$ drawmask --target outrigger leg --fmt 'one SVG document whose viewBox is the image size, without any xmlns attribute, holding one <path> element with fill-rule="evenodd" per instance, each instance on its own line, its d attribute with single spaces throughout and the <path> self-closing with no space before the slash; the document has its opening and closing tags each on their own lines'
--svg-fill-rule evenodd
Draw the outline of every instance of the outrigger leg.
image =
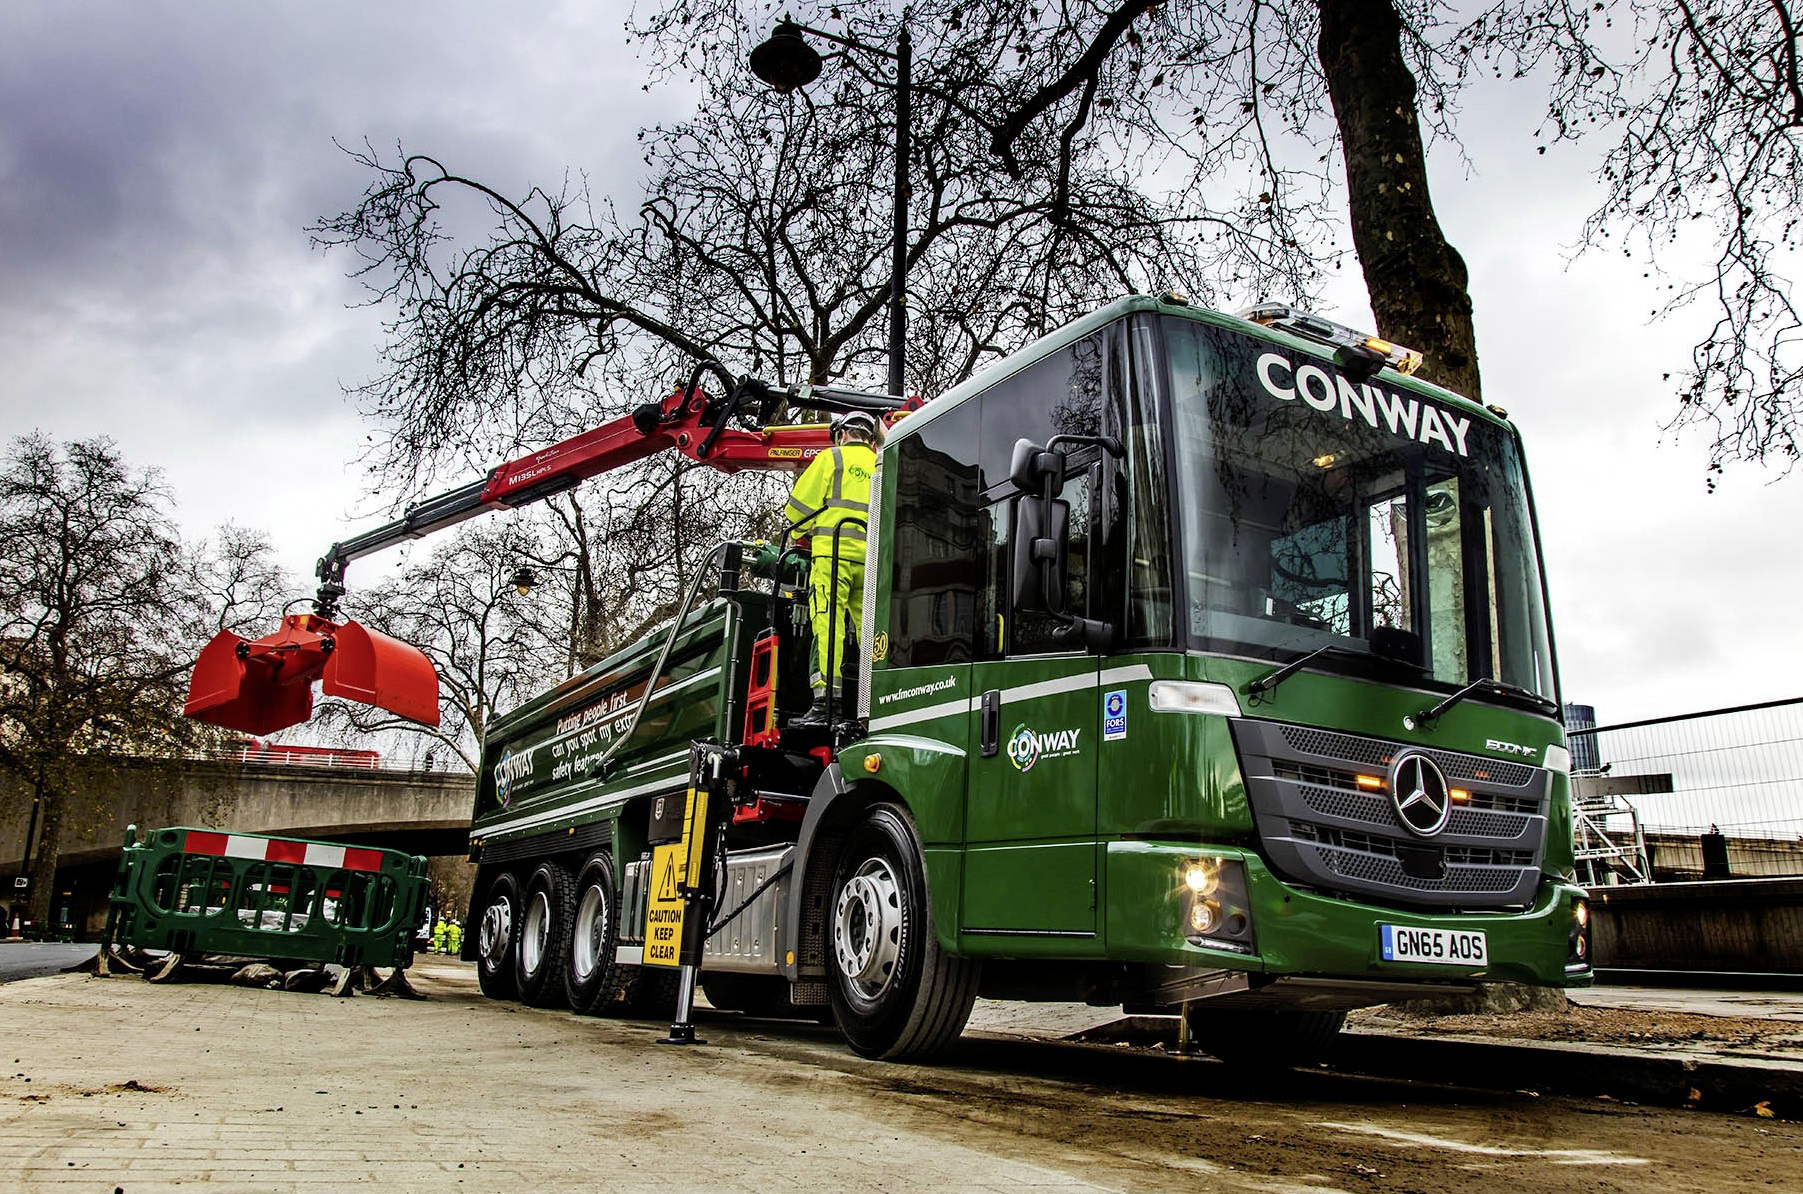
<svg viewBox="0 0 1803 1194">
<path fill-rule="evenodd" d="M 716 826 L 719 819 L 711 813 L 723 770 L 726 750 L 713 743 L 691 743 L 691 778 L 685 805 L 682 833 L 678 849 L 683 866 L 678 887 L 684 907 L 680 944 L 680 972 L 676 1012 L 668 1036 L 657 1043 L 677 1045 L 705 1044 L 705 1040 L 696 1037 L 692 1017 L 694 1000 L 712 906 L 712 851 L 719 837 Z"/>
</svg>

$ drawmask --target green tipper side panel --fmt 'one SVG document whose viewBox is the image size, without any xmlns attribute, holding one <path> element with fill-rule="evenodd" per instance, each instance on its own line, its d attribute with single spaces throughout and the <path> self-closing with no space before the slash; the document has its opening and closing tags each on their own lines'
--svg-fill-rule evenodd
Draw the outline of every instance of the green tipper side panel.
<svg viewBox="0 0 1803 1194">
<path fill-rule="evenodd" d="M 423 915 L 426 887 L 426 858 L 392 851 L 183 827 L 152 830 L 140 844 L 129 830 L 111 898 L 111 941 L 146 949 L 299 962 L 335 962 L 343 965 L 404 966 L 412 961 L 411 938 Z"/>
<path fill-rule="evenodd" d="M 728 647 L 739 626 L 758 619 L 740 616 L 727 602 L 717 601 L 691 615 L 684 625 L 641 721 L 601 774 L 600 762 L 631 721 L 667 632 L 656 633 L 495 722 L 487 734 L 472 826 L 472 844 L 485 848 L 516 839 L 536 837 L 615 817 L 623 803 L 636 795 L 679 789 L 687 782 L 689 743 L 723 734 L 726 700 L 731 672 L 743 671 L 743 660 Z M 735 598 L 754 616 L 763 606 L 757 594 L 741 593 Z"/>
</svg>

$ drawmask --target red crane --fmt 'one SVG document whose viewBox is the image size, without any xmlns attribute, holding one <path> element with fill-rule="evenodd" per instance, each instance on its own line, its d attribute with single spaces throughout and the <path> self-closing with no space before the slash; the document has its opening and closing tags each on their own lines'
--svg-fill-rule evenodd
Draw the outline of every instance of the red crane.
<svg viewBox="0 0 1803 1194">
<path fill-rule="evenodd" d="M 285 616 L 278 631 L 253 641 L 223 630 L 203 649 L 194 668 L 185 715 L 252 735 L 265 735 L 310 719 L 316 679 L 325 694 L 357 700 L 430 726 L 439 723 L 438 682 L 432 664 L 419 649 L 350 621 L 336 621 L 348 562 L 408 540 L 420 538 L 490 510 L 522 507 L 573 487 L 579 482 L 671 449 L 728 474 L 747 469 L 800 470 L 832 443 L 828 424 L 766 426 L 767 421 L 784 403 L 827 410 L 867 410 L 895 417 L 919 401 L 828 387 L 773 387 L 754 379 L 733 380 L 721 368 L 709 364 L 663 400 L 530 455 L 498 465 L 483 479 L 412 505 L 398 520 L 333 545 L 317 564 L 319 587 L 312 612 Z M 729 383 L 728 397 L 712 398 L 698 387 L 703 370 L 716 372 Z"/>
</svg>

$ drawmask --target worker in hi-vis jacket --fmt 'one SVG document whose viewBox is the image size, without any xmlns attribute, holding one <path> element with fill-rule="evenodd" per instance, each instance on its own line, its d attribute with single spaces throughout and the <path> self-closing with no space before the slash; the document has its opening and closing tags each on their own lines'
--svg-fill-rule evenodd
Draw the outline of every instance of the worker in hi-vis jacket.
<svg viewBox="0 0 1803 1194">
<path fill-rule="evenodd" d="M 815 643 L 815 666 L 810 677 L 814 695 L 812 707 L 790 724 L 824 725 L 827 721 L 829 684 L 835 711 L 842 711 L 839 674 L 846 658 L 848 629 L 859 624 L 863 593 L 867 519 L 879 432 L 878 418 L 869 412 L 856 411 L 837 416 L 832 425 L 833 448 L 819 454 L 797 480 L 784 511 L 794 542 L 808 544 L 810 555 L 810 620 Z M 855 518 L 854 525 L 839 525 Z"/>
</svg>

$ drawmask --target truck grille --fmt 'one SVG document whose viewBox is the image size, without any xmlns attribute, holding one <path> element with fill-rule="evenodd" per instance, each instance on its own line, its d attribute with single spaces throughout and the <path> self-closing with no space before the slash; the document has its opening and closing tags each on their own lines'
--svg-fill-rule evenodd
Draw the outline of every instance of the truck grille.
<svg viewBox="0 0 1803 1194">
<path fill-rule="evenodd" d="M 1445 830 L 1431 838 L 1419 838 L 1400 825 L 1387 791 L 1360 787 L 1359 776 L 1387 778 L 1390 762 L 1407 746 L 1400 742 L 1272 722 L 1240 718 L 1232 723 L 1248 796 L 1266 854 L 1274 870 L 1291 882 L 1383 903 L 1411 906 L 1482 908 L 1515 907 L 1530 903 L 1537 888 L 1550 798 L 1550 772 L 1518 763 L 1436 749 L 1424 750 L 1467 798 L 1455 804 Z"/>
</svg>

